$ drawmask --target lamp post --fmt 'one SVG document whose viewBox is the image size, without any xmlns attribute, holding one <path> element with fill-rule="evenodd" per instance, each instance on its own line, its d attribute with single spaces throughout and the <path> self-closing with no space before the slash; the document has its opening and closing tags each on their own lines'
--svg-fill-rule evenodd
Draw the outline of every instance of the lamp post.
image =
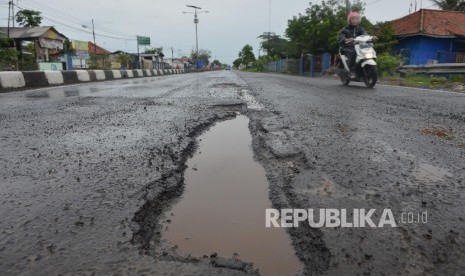
<svg viewBox="0 0 465 276">
<path fill-rule="evenodd" d="M 189 12 L 183 11 L 183 13 L 187 13 L 194 14 L 194 19 L 196 38 L 196 55 L 198 59 L 199 50 L 198 52 L 198 33 L 197 24 L 199 23 L 198 14 L 203 13 L 207 13 L 210 11 L 198 11 L 199 9 L 203 9 L 201 8 L 196 6 L 190 5 L 186 5 L 187 7 L 195 9 L 194 10 L 194 12 Z"/>
<path fill-rule="evenodd" d="M 92 31 L 93 37 L 94 51 L 94 55 L 98 54 L 97 53 L 97 47 L 96 43 L 95 34 L 94 21 L 92 18 Z M 82 25 L 83 28 L 90 28 L 86 25 Z"/>
</svg>

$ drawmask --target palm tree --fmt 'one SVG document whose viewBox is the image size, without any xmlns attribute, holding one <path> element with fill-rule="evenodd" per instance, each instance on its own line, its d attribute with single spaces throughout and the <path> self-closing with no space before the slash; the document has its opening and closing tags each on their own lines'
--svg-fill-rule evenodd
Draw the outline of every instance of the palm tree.
<svg viewBox="0 0 465 276">
<path fill-rule="evenodd" d="M 432 0 L 433 3 L 437 6 L 443 10 L 461 11 L 465 11 L 465 1 L 461 0 Z"/>
</svg>

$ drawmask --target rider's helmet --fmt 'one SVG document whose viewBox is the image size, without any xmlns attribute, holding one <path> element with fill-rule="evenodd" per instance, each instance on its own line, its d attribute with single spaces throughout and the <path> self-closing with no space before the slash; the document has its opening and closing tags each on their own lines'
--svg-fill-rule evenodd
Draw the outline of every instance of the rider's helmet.
<svg viewBox="0 0 465 276">
<path fill-rule="evenodd" d="M 354 26 L 358 26 L 360 24 L 361 20 L 361 15 L 357 12 L 351 12 L 348 16 L 348 24 Z"/>
</svg>

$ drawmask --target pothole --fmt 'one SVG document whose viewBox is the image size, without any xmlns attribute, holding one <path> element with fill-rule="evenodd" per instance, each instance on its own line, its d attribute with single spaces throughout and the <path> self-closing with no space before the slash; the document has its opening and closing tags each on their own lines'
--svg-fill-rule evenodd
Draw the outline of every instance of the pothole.
<svg viewBox="0 0 465 276">
<path fill-rule="evenodd" d="M 272 207 L 268 194 L 268 185 L 264 170 L 261 165 L 254 161 L 251 146 L 252 138 L 248 128 L 249 118 L 239 115 L 235 119 L 223 122 L 213 127 L 210 131 L 198 138 L 199 148 L 193 157 L 187 161 L 188 168 L 185 173 L 185 192 L 171 210 L 166 211 L 162 237 L 167 246 L 177 248 L 177 252 L 181 254 L 190 254 L 194 256 L 212 256 L 237 258 L 243 261 L 252 262 L 262 275 L 295 275 L 301 271 L 302 265 L 295 254 L 290 238 L 282 228 L 265 228 L 265 210 Z"/>
<path fill-rule="evenodd" d="M 226 88 L 233 87 L 231 88 L 239 87 L 241 86 L 235 83 L 217 83 L 210 86 L 213 88 Z"/>
</svg>

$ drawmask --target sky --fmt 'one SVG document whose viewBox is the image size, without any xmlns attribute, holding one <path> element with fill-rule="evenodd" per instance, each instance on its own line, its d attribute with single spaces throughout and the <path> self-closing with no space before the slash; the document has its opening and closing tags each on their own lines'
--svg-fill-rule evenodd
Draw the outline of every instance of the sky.
<svg viewBox="0 0 465 276">
<path fill-rule="evenodd" d="M 258 55 L 260 40 L 256 37 L 270 31 L 283 36 L 289 19 L 300 14 L 304 14 L 309 5 L 308 0 L 169 0 L 50 0 L 13 0 L 16 5 L 15 12 L 18 8 L 38 10 L 42 12 L 43 19 L 42 26 L 51 25 L 70 39 L 92 41 L 92 20 L 93 18 L 97 44 L 111 51 L 120 50 L 133 53 L 137 52 L 136 35 L 151 37 L 151 47 L 163 47 L 166 58 L 171 58 L 172 53 L 175 58 L 184 55 L 188 56 L 195 47 L 195 32 L 194 15 L 182 12 L 194 12 L 185 5 L 200 6 L 204 12 L 199 14 L 198 34 L 199 48 L 210 50 L 212 54 L 212 60 L 217 59 L 221 62 L 229 64 L 238 57 L 238 53 L 244 45 L 249 44 L 254 48 L 254 54 Z M 373 22 L 392 20 L 409 14 L 410 3 L 416 0 L 365 0 L 367 5 L 364 15 Z M 8 0 L 0 0 L 0 20 L 2 26 L 7 26 L 8 8 Z M 436 8 L 430 0 L 417 0 L 417 8 Z M 316 5 L 321 0 L 312 0 Z M 141 45 L 140 51 L 146 49 Z"/>
</svg>

